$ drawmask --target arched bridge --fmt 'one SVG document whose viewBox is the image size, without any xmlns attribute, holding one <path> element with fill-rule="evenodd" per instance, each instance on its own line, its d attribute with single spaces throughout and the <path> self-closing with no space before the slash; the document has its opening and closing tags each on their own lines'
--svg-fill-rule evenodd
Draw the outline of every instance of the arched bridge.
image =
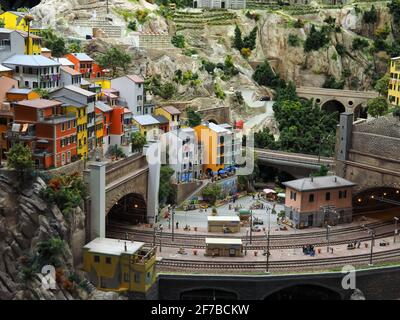
<svg viewBox="0 0 400 320">
<path fill-rule="evenodd" d="M 89 163 L 89 169 L 84 170 L 85 180 L 89 187 L 90 195 L 87 200 L 87 212 L 91 212 L 89 222 L 91 238 L 98 236 L 105 236 L 106 219 L 110 216 L 116 216 L 118 219 L 127 220 L 132 223 L 147 222 L 149 216 L 147 211 L 154 205 L 149 204 L 148 186 L 149 176 L 149 166 L 145 155 L 139 155 L 131 156 L 114 163 L 98 162 Z"/>
<path fill-rule="evenodd" d="M 258 159 L 260 163 L 269 166 L 277 168 L 287 172 L 291 174 L 297 178 L 308 176 L 311 172 L 318 171 L 321 167 L 323 165 L 331 169 L 334 165 L 334 158 L 320 157 L 313 155 L 286 152 L 255 148 L 255 152 Z"/>
<path fill-rule="evenodd" d="M 337 111 L 340 113 L 345 112 L 352 112 L 355 117 L 361 117 L 362 113 L 362 108 L 365 107 L 368 100 L 372 99 L 378 96 L 378 93 L 371 91 L 360 91 L 344 90 L 321 88 L 315 87 L 299 86 L 296 90 L 299 97 L 309 100 L 312 99 L 321 106 L 322 109 L 332 112 Z"/>
</svg>

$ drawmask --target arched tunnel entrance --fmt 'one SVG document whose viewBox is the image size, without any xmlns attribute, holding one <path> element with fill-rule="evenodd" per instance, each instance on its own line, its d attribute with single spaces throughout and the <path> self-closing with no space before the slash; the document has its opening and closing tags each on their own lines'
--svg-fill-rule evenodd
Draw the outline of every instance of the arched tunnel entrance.
<svg viewBox="0 0 400 320">
<path fill-rule="evenodd" d="M 341 300 L 341 295 L 335 291 L 321 286 L 304 284 L 305 285 L 296 285 L 284 288 L 273 293 L 265 297 L 265 300 L 326 300 Z"/>
<path fill-rule="evenodd" d="M 135 193 L 131 193 L 124 196 L 119 200 L 115 203 L 108 213 L 106 219 L 107 225 L 113 222 L 120 222 L 132 224 L 146 223 L 147 217 L 147 206 L 145 200 L 142 195 Z"/>
<path fill-rule="evenodd" d="M 337 113 L 337 118 L 339 121 L 340 113 L 341 113 L 345 112 L 345 108 L 343 104 L 340 102 L 336 100 L 330 100 L 326 102 L 321 106 L 321 108 L 322 110 L 328 113 Z"/>
<path fill-rule="evenodd" d="M 367 108 L 361 104 L 357 106 L 356 106 L 353 111 L 354 117 L 354 121 L 361 118 L 362 119 L 367 119 Z"/>
<path fill-rule="evenodd" d="M 400 202 L 400 189 L 388 187 L 377 187 L 365 190 L 358 193 L 353 196 L 353 209 L 354 215 L 358 214 L 362 214 L 369 211 L 374 211 L 395 208 L 400 208 L 399 204 Z"/>
<path fill-rule="evenodd" d="M 217 123 L 219 122 L 214 119 L 210 119 L 206 121 L 216 124 L 219 124 Z"/>
</svg>

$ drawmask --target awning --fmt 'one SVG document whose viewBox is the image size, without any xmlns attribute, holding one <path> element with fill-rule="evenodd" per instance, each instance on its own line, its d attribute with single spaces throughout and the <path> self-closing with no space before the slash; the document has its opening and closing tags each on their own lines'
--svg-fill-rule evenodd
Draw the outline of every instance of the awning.
<svg viewBox="0 0 400 320">
<path fill-rule="evenodd" d="M 281 198 L 285 198 L 286 194 L 285 196 L 285 193 L 278 193 L 277 196 Z"/>
<path fill-rule="evenodd" d="M 226 172 L 226 171 L 222 169 L 217 172 L 220 174 L 225 174 Z"/>
<path fill-rule="evenodd" d="M 263 189 L 263 192 L 267 194 L 273 193 L 276 194 L 276 191 L 275 191 L 271 189 Z"/>
<path fill-rule="evenodd" d="M 26 132 L 28 128 L 28 124 L 23 124 L 21 131 L 22 132 Z"/>
<path fill-rule="evenodd" d="M 39 143 L 49 143 L 49 141 L 44 139 L 40 139 L 36 141 Z"/>
</svg>

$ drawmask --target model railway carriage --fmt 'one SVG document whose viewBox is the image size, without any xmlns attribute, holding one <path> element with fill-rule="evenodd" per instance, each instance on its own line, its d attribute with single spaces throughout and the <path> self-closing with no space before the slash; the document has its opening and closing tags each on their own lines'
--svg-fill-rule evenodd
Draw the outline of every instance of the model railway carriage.
<svg viewBox="0 0 400 320">
<path fill-rule="evenodd" d="M 208 232 L 213 232 L 232 233 L 236 233 L 240 231 L 240 218 L 237 216 L 208 216 Z"/>
<path fill-rule="evenodd" d="M 221 238 L 206 238 L 206 256 L 217 257 L 243 257 L 243 247 L 241 239 Z"/>
</svg>

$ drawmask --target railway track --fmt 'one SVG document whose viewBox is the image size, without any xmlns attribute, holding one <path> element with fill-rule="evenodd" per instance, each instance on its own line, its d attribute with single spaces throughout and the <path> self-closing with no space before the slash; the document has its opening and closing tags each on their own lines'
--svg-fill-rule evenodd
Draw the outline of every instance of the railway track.
<svg viewBox="0 0 400 320">
<path fill-rule="evenodd" d="M 302 247 L 303 245 L 312 244 L 315 246 L 321 246 L 326 245 L 325 231 L 318 231 L 301 234 L 271 235 L 270 246 L 271 249 L 286 249 Z M 195 235 L 175 234 L 173 242 L 171 233 L 163 232 L 163 234 L 157 234 L 156 239 L 156 243 L 160 243 L 160 238 L 163 246 L 168 247 L 180 247 L 201 249 L 205 248 L 205 235 Z M 144 230 L 139 230 L 118 224 L 114 224 L 109 227 L 107 234 L 108 237 L 124 239 L 127 234 L 129 239 L 132 239 L 150 244 L 154 243 L 154 235 L 152 231 Z M 354 226 L 330 231 L 330 245 L 338 245 L 345 244 L 356 241 L 368 241 L 370 238 L 360 226 Z M 392 221 L 383 221 L 365 225 L 376 230 L 376 239 L 387 237 L 393 234 L 391 229 Z M 266 236 L 253 235 L 251 244 L 249 244 L 249 238 L 244 236 L 240 237 L 247 245 L 247 250 L 260 250 L 265 249 L 266 243 Z M 235 237 L 231 235 L 214 235 L 211 237 Z"/>
<path fill-rule="evenodd" d="M 164 259 L 164 258 L 157 263 L 157 267 L 162 270 L 166 270 L 170 269 L 177 270 L 189 270 L 193 271 L 198 270 L 211 270 L 226 271 L 228 272 L 233 270 L 250 271 L 265 270 L 266 266 L 266 261 L 240 261 L 236 262 L 228 261 L 207 261 Z M 370 254 L 360 254 L 351 256 L 328 258 L 315 258 L 295 260 L 277 261 L 269 261 L 269 269 L 275 271 L 287 271 L 310 269 L 325 269 L 337 266 L 343 266 L 347 264 L 356 265 L 363 265 L 368 263 L 370 258 Z M 400 260 L 400 249 L 394 249 L 375 253 L 373 254 L 373 262 L 396 261 Z"/>
</svg>

